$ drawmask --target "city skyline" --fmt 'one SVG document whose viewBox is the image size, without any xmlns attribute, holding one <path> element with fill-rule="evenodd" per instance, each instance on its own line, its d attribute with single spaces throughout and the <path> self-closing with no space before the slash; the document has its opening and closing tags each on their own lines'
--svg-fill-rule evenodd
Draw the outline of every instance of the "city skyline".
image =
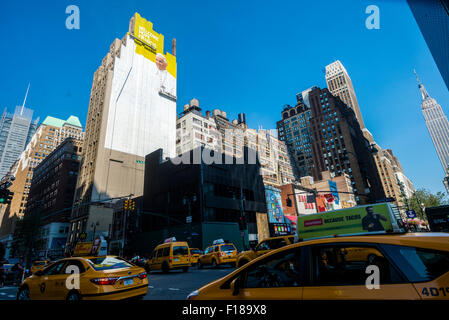
<svg viewBox="0 0 449 320">
<path fill-rule="evenodd" d="M 180 14 L 174 5 L 167 11 L 174 10 L 174 17 L 170 18 L 160 7 L 149 8 L 143 3 L 134 5 L 115 4 L 112 11 L 106 19 L 113 17 L 109 30 L 98 26 L 92 16 L 97 6 L 81 2 L 81 29 L 74 31 L 65 30 L 62 22 L 59 31 L 64 34 L 70 43 L 65 51 L 60 50 L 49 54 L 58 59 L 50 74 L 65 65 L 68 74 L 63 76 L 66 81 L 64 85 L 54 83 L 54 79 L 39 83 L 39 68 L 34 62 L 29 72 L 21 66 L 8 84 L 3 78 L 3 106 L 19 105 L 28 80 L 31 84 L 29 100 L 41 118 L 48 114 L 70 113 L 78 115 L 84 125 L 87 113 L 90 83 L 104 51 L 115 37 L 122 34 L 131 15 L 136 11 L 149 18 L 166 35 L 166 39 L 178 38 L 178 52 L 183 59 L 179 62 L 178 98 L 177 111 L 193 97 L 197 97 L 207 109 L 220 108 L 228 111 L 232 118 L 239 112 L 245 112 L 250 127 L 273 128 L 283 104 L 294 103 L 292 97 L 310 86 L 325 86 L 324 67 L 338 59 L 343 63 L 351 77 L 365 123 L 381 146 L 394 150 L 403 165 L 405 173 L 411 178 L 417 188 L 424 187 L 434 192 L 443 190 L 438 160 L 423 122 L 419 106 L 420 100 L 412 70 L 416 68 L 426 86 L 445 111 L 449 105 L 447 90 L 443 92 L 444 84 L 407 4 L 403 1 L 392 4 L 379 2 L 381 14 L 381 30 L 368 30 L 364 27 L 366 2 L 347 9 L 352 21 L 342 25 L 342 30 L 363 42 L 343 50 L 347 43 L 341 46 L 327 35 L 322 35 L 330 42 L 325 54 L 320 53 L 321 47 L 316 47 L 317 58 L 311 62 L 312 51 L 305 49 L 294 54 L 284 49 L 296 49 L 292 35 L 299 36 L 321 28 L 309 18 L 297 25 L 289 22 L 282 26 L 279 20 L 271 20 L 265 32 L 271 37 L 280 32 L 285 44 L 278 56 L 282 58 L 278 64 L 274 61 L 266 68 L 259 68 L 267 63 L 264 54 L 253 55 L 260 48 L 261 33 L 252 28 L 243 29 L 243 38 L 254 32 L 254 39 L 248 39 L 246 44 L 235 38 L 239 47 L 235 50 L 223 46 L 223 40 L 230 40 L 243 25 L 243 20 L 237 16 L 232 27 L 212 25 L 212 32 L 216 32 L 215 38 L 206 44 L 199 42 L 211 34 L 198 29 L 198 24 L 192 21 L 187 33 L 171 22 Z M 53 25 L 56 20 L 65 20 L 63 5 L 51 9 L 46 15 L 51 19 L 47 24 L 39 20 L 44 26 L 37 26 L 37 31 L 30 30 L 30 37 L 34 38 L 33 34 Z M 267 17 L 269 9 L 265 3 L 248 18 Z M 395 44 L 391 44 L 391 39 L 411 27 L 412 31 Z M 81 53 L 77 45 L 86 42 L 92 45 L 92 52 Z M 399 69 L 391 72 L 391 81 L 385 81 L 386 74 L 395 63 Z M 399 12 L 403 15 L 392 30 L 394 12 Z M 394 45 L 388 53 L 375 48 L 379 45 Z M 321 12 L 323 19 L 335 8 L 333 4 Z M 225 6 L 222 19 L 233 13 L 234 9 Z M 236 80 L 234 68 L 248 70 Z M 30 15 L 34 5 L 27 4 L 24 16 Z M 198 46 L 195 55 L 185 55 L 192 47 Z M 85 34 L 93 28 L 95 32 L 95 40 Z M 197 14 L 203 21 L 212 22 L 204 18 L 204 9 Z M 417 144 L 424 146 L 419 152 L 412 149 Z M 319 12 L 309 5 L 312 16 Z M 361 50 L 365 54 L 364 59 L 357 56 Z M 250 2 L 244 6 L 252 8 L 254 4 Z M 395 51 L 400 45 L 405 45 L 404 49 Z M 219 60 L 230 53 L 228 60 Z M 224 81 L 217 78 L 217 74 L 223 75 Z M 427 164 L 428 170 L 423 170 L 423 163 Z M 433 155 L 424 159 L 422 154 Z M 7 53 L 2 53 L 3 58 L 8 58 Z M 10 36 L 3 36 L 15 43 Z M 359 29 L 349 31 L 355 25 Z M 275 60 L 276 52 L 271 54 Z M 50 83 L 58 89 L 51 88 Z M 33 22 L 32 16 L 28 21 Z"/>
</svg>

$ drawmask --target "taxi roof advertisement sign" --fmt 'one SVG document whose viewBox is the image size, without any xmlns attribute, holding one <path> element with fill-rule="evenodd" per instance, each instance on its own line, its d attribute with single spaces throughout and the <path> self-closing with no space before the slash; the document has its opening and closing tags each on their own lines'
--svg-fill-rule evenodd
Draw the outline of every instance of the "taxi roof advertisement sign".
<svg viewBox="0 0 449 320">
<path fill-rule="evenodd" d="M 393 232 L 392 212 L 386 202 L 381 204 L 377 204 L 361 206 L 316 214 L 312 214 L 299 217 L 297 226 L 298 234 L 298 238 L 303 240 L 326 237 L 337 235 L 351 235 L 360 234 Z"/>
</svg>

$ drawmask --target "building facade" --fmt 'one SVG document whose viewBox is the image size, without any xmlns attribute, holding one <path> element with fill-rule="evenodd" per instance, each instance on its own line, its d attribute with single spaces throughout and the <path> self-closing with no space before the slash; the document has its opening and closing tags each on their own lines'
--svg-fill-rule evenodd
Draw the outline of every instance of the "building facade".
<svg viewBox="0 0 449 320">
<path fill-rule="evenodd" d="M 237 158 L 233 158 L 234 164 L 224 164 L 225 155 L 221 153 L 222 164 L 206 164 L 201 160 L 199 164 L 183 163 L 175 163 L 171 160 L 164 160 L 160 149 L 150 154 L 146 158 L 145 183 L 143 201 L 144 211 L 155 214 L 146 214 L 146 219 L 142 223 L 144 232 L 155 241 L 160 243 L 166 237 L 174 236 L 178 239 L 187 239 L 187 232 L 192 235 L 192 246 L 202 248 L 211 244 L 214 239 L 221 238 L 232 241 L 241 249 L 248 245 L 248 241 L 258 241 L 257 218 L 258 213 L 266 214 L 265 194 L 263 180 L 260 174 L 260 163 L 250 164 L 245 157 L 244 164 L 236 164 Z M 191 159 L 205 151 L 202 146 L 191 151 L 187 154 Z M 246 218 L 246 228 L 239 228 L 240 219 L 243 214 Z M 241 231 L 245 233 L 245 244 L 242 243 Z M 191 224 L 186 223 L 189 213 L 191 217 Z M 244 153 L 248 155 L 246 147 Z"/>
<path fill-rule="evenodd" d="M 417 75 L 416 75 L 419 85 L 418 85 L 421 95 L 422 100 L 421 105 L 422 111 L 425 121 L 428 130 L 437 154 L 443 169 L 443 171 L 448 177 L 449 171 L 449 122 L 446 115 L 444 113 L 442 107 L 438 104 L 434 98 L 430 97 L 426 89 L 419 79 Z M 449 194 L 449 186 L 445 183 L 446 188 Z M 444 182 L 447 179 L 443 179 Z"/>
<path fill-rule="evenodd" d="M 176 66 L 175 47 L 173 46 L 173 54 L 164 53 L 164 36 L 153 30 L 153 24 L 136 13 L 130 20 L 129 31 L 122 40 L 116 39 L 94 75 L 86 124 L 86 130 L 83 149 L 83 160 L 80 171 L 72 215 L 72 228 L 85 232 L 89 216 L 98 210 L 88 203 L 132 195 L 139 196 L 143 194 L 144 171 L 145 155 L 159 148 L 164 149 L 164 157 L 175 157 L 176 139 Z M 107 235 L 112 219 L 112 214 L 99 229 Z"/>
<path fill-rule="evenodd" d="M 69 137 L 57 146 L 34 170 L 33 177 L 28 198 L 25 214 L 37 214 L 40 218 L 40 225 L 42 241 L 42 247 L 37 249 L 48 255 L 48 251 L 53 251 L 62 252 L 67 240 L 71 210 L 75 190 L 77 181 L 79 167 L 81 160 L 83 142 L 82 140 Z"/>
<path fill-rule="evenodd" d="M 357 119 L 362 130 L 365 127 L 362 116 L 356 96 L 352 81 L 342 63 L 338 60 L 326 66 L 326 72 L 325 77 L 328 89 L 333 95 L 338 97 L 348 106 L 353 109 Z"/>
<path fill-rule="evenodd" d="M 68 131 L 63 136 L 77 138 L 82 137 L 82 127 L 77 117 L 72 116 L 67 120 L 63 120 L 48 116 L 42 123 L 21 155 L 13 173 L 15 178 L 10 189 L 14 193 L 9 210 L 11 215 L 22 217 L 25 212 L 33 176 L 34 170 L 39 164 L 45 158 L 57 147 L 62 136 L 56 133 L 63 128 L 68 126 L 77 130 L 72 133 Z"/>
<path fill-rule="evenodd" d="M 309 89 L 297 95 L 297 104 L 294 106 L 286 105 L 281 113 L 283 119 L 277 122 L 277 128 L 279 140 L 284 142 L 293 161 L 292 162 L 293 169 L 297 177 L 300 177 L 312 175 L 314 166 L 311 145 L 313 140 L 312 129 L 310 124 L 311 114 L 310 105 L 308 99 L 304 100 L 303 96 L 307 96 L 311 89 Z"/>
<path fill-rule="evenodd" d="M 7 112 L 6 107 L 0 120 L 0 178 L 4 177 L 8 172 L 13 164 L 20 156 L 28 144 L 35 133 L 39 122 L 39 118 L 33 120 L 33 110 L 21 106 L 17 106 L 13 114 Z"/>
<path fill-rule="evenodd" d="M 202 146 L 212 150 L 221 151 L 221 134 L 217 131 L 216 124 L 209 111 L 203 117 L 198 99 L 192 99 L 189 104 L 186 104 L 183 111 L 178 118 L 176 124 L 176 156 Z"/>
<path fill-rule="evenodd" d="M 442 77 L 449 91 L 449 47 L 447 41 L 449 37 L 449 2 L 446 0 L 407 0 L 407 1 L 417 23 L 435 61 Z"/>
<path fill-rule="evenodd" d="M 240 113 L 239 118 L 231 121 L 227 118 L 227 113 L 216 108 L 212 113 L 209 111 L 203 116 L 197 99 L 192 99 L 189 104 L 184 106 L 184 110 L 181 114 L 177 121 L 177 155 L 181 154 L 202 146 L 210 150 L 214 150 L 220 153 L 222 152 L 229 157 L 241 158 L 245 146 L 254 152 L 261 164 L 261 173 L 265 184 L 277 187 L 283 184 L 293 182 L 296 178 L 291 159 L 285 143 L 277 138 L 276 132 L 269 130 L 248 128 L 245 115 Z"/>
</svg>

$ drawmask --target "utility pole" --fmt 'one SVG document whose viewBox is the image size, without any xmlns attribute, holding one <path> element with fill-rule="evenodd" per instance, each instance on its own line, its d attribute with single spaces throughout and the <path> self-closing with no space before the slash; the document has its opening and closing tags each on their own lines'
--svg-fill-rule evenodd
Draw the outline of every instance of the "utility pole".
<svg viewBox="0 0 449 320">
<path fill-rule="evenodd" d="M 192 202 L 196 202 L 197 199 L 196 194 L 194 194 L 190 197 L 191 196 L 184 196 L 183 200 L 183 204 L 188 206 L 188 215 L 186 218 L 186 222 L 189 226 L 189 230 L 190 236 L 187 238 L 189 239 L 190 237 L 190 244 L 192 247 L 193 243 L 193 237 L 192 218 Z"/>
</svg>

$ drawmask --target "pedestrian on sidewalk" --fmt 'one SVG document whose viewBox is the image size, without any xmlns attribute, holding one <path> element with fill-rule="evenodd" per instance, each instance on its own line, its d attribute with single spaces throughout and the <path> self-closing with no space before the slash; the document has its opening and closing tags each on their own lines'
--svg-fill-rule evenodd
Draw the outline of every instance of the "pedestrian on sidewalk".
<svg viewBox="0 0 449 320">
<path fill-rule="evenodd" d="M 23 264 L 23 260 L 21 257 L 20 260 L 15 264 L 14 265 L 11 270 L 13 271 L 14 275 L 14 285 L 20 285 L 20 284 L 22 280 L 24 269 Z"/>
</svg>

